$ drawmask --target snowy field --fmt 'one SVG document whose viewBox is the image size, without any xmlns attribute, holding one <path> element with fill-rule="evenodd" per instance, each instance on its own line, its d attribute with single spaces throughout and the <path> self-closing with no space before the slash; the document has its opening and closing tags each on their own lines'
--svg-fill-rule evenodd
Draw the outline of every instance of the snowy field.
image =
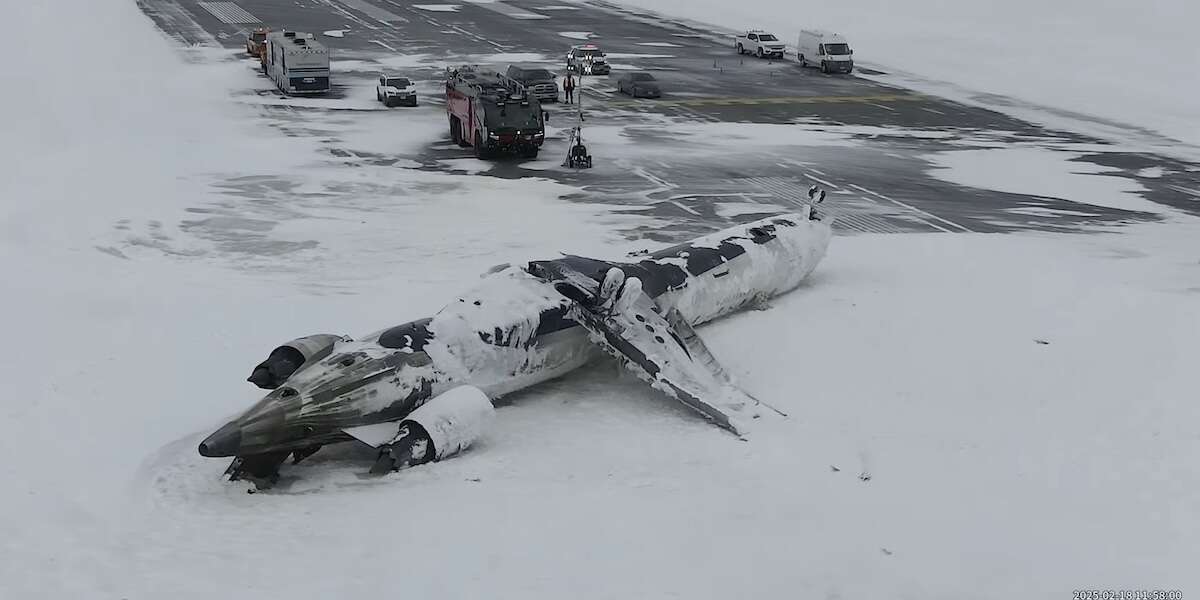
<svg viewBox="0 0 1200 600">
<path fill-rule="evenodd" d="M 517 180 L 340 162 L 310 140 L 267 126 L 263 108 L 229 100 L 256 79 L 243 60 L 173 49 L 129 1 L 21 3 L 9 30 L 21 53 L 12 92 L 0 98 L 7 129 L 0 150 L 0 271 L 5 282 L 6 334 L 0 372 L 8 391 L 0 413 L 0 598 L 298 598 L 375 597 L 478 598 L 1068 598 L 1080 588 L 1200 590 L 1200 460 L 1195 366 L 1200 353 L 1200 224 L 1164 210 L 1165 222 L 1083 234 L 860 235 L 838 238 L 810 281 L 766 310 L 737 315 L 701 329 L 710 347 L 749 390 L 792 415 L 744 443 L 719 432 L 603 362 L 510 399 L 483 444 L 455 459 L 374 480 L 360 479 L 373 457 L 354 448 L 328 449 L 286 472 L 287 486 L 255 496 L 219 478 L 227 463 L 196 456 L 198 439 L 257 397 L 244 376 L 276 343 L 315 331 L 361 333 L 429 314 L 493 264 L 570 252 L 611 257 L 647 245 L 623 242 L 615 226 L 656 226 L 648 219 L 560 199 L 578 190 L 545 179 Z M 1130 207 L 1141 200 L 1126 179 L 1071 171 L 1079 165 L 1024 149 L 977 147 L 931 159 L 940 178 L 981 187 L 1013 186 L 981 165 L 1014 168 L 1067 196 Z M 344 133 L 361 146 L 398 154 L 441 141 L 441 115 L 432 109 L 413 117 L 412 136 L 395 146 L 349 125 Z M 43 43 L 48 30 L 65 39 L 87 38 L 116 70 L 77 70 L 73 46 Z M 255 185 L 292 182 L 276 203 L 232 197 L 220 187 L 239 177 Z M 216 206 L 243 215 L 249 242 L 203 234 Z M 797 143 L 848 143 L 829 131 Z M 619 133 L 599 131 L 597 144 L 619 145 Z M 94 23 L 107 23 L 110 35 L 90 35 Z"/>
<path fill-rule="evenodd" d="M 1115 0 L 996 1 L 878 0 L 798 3 L 786 0 L 766 0 L 744 5 L 724 0 L 617 0 L 623 4 L 735 29 L 766 28 L 794 47 L 799 29 L 827 29 L 846 35 L 855 51 L 855 62 L 888 70 L 889 75 L 878 79 L 972 103 L 978 103 L 1028 119 L 1106 137 L 1143 138 L 1121 124 L 1145 129 L 1189 145 L 1185 152 L 1194 159 L 1200 152 L 1200 44 L 1196 43 L 1195 23 L 1200 20 L 1200 4 L 1190 0 L 1148 0 L 1135 5 Z M 1168 142 L 1154 144 L 1156 151 L 1185 150 Z"/>
</svg>

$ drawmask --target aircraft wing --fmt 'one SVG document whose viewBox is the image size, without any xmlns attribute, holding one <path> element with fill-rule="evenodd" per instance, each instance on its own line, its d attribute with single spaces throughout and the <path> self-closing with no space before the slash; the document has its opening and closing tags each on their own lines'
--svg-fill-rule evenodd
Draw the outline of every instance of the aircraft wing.
<svg viewBox="0 0 1200 600">
<path fill-rule="evenodd" d="M 752 396 L 737 387 L 688 322 L 674 308 L 663 314 L 654 300 L 641 290 L 641 281 L 634 277 L 628 278 L 617 268 L 610 270 L 602 284 L 578 272 L 558 273 L 556 288 L 574 301 L 568 313 L 570 318 L 589 331 L 592 340 L 644 381 L 720 426 L 740 436 L 746 432 L 748 421 L 759 417 L 768 409 Z"/>
</svg>

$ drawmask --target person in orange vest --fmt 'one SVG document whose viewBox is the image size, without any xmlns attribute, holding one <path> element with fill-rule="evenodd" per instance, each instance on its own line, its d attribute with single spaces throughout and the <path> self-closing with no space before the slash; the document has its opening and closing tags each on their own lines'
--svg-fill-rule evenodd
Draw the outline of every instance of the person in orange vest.
<svg viewBox="0 0 1200 600">
<path fill-rule="evenodd" d="M 565 97 L 567 103 L 573 103 L 573 95 L 576 85 L 572 74 L 568 72 L 564 81 L 563 86 Z"/>
</svg>

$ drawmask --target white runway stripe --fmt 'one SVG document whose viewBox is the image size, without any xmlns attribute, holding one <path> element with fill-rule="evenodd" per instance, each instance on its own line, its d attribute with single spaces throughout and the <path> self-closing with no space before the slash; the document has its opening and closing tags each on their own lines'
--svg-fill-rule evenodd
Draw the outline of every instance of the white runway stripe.
<svg viewBox="0 0 1200 600">
<path fill-rule="evenodd" d="M 409 21 L 405 17 L 398 15 L 376 5 L 364 0 L 337 0 L 338 3 L 363 14 L 377 21 L 387 24 L 394 21 L 405 22 Z"/>
<path fill-rule="evenodd" d="M 835 227 L 863 233 L 905 233 L 905 229 L 878 216 L 859 212 L 841 203 L 831 202 L 822 206 L 821 210 L 826 211 L 835 218 Z M 808 203 L 807 186 L 790 180 L 768 177 L 755 177 L 742 180 L 755 187 L 774 196 L 785 199 L 797 204 Z"/>
<path fill-rule="evenodd" d="M 475 1 L 467 0 L 467 2 L 479 7 L 490 10 L 514 19 L 525 20 L 536 20 L 549 19 L 549 16 L 536 13 L 509 5 L 503 3 L 498 1 Z"/>
<path fill-rule="evenodd" d="M 238 5 L 233 2 L 198 2 L 199 6 L 224 23 L 233 25 L 261 23 L 261 20 Z"/>
</svg>

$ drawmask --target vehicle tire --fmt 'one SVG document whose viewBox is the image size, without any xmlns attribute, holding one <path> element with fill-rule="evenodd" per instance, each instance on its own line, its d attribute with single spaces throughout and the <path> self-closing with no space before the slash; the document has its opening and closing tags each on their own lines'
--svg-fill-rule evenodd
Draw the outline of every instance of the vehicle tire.
<svg viewBox="0 0 1200 600">
<path fill-rule="evenodd" d="M 478 132 L 476 132 L 473 146 L 474 152 L 474 156 L 478 159 L 486 159 L 488 154 L 484 146 L 484 142 L 480 141 L 480 136 Z"/>
<path fill-rule="evenodd" d="M 742 44 L 737 42 L 736 47 L 737 53 L 740 55 L 744 54 L 744 48 Z"/>
<path fill-rule="evenodd" d="M 522 156 L 527 159 L 536 159 L 539 153 L 539 148 L 535 146 L 522 152 Z"/>
<path fill-rule="evenodd" d="M 378 102 L 382 102 L 383 100 L 381 93 L 377 90 L 377 100 Z"/>
<path fill-rule="evenodd" d="M 822 61 L 821 66 L 821 72 L 827 74 L 829 73 L 828 65 L 826 61 Z"/>
<path fill-rule="evenodd" d="M 808 66 L 804 56 L 803 54 L 799 54 L 797 59 L 800 64 L 801 67 L 804 68 Z"/>
<path fill-rule="evenodd" d="M 763 51 L 761 47 L 757 47 L 759 48 L 756 48 L 755 53 L 756 57 L 760 59 L 763 58 Z"/>
<path fill-rule="evenodd" d="M 634 99 L 638 98 L 638 89 L 636 86 L 632 88 L 631 95 Z"/>
</svg>

